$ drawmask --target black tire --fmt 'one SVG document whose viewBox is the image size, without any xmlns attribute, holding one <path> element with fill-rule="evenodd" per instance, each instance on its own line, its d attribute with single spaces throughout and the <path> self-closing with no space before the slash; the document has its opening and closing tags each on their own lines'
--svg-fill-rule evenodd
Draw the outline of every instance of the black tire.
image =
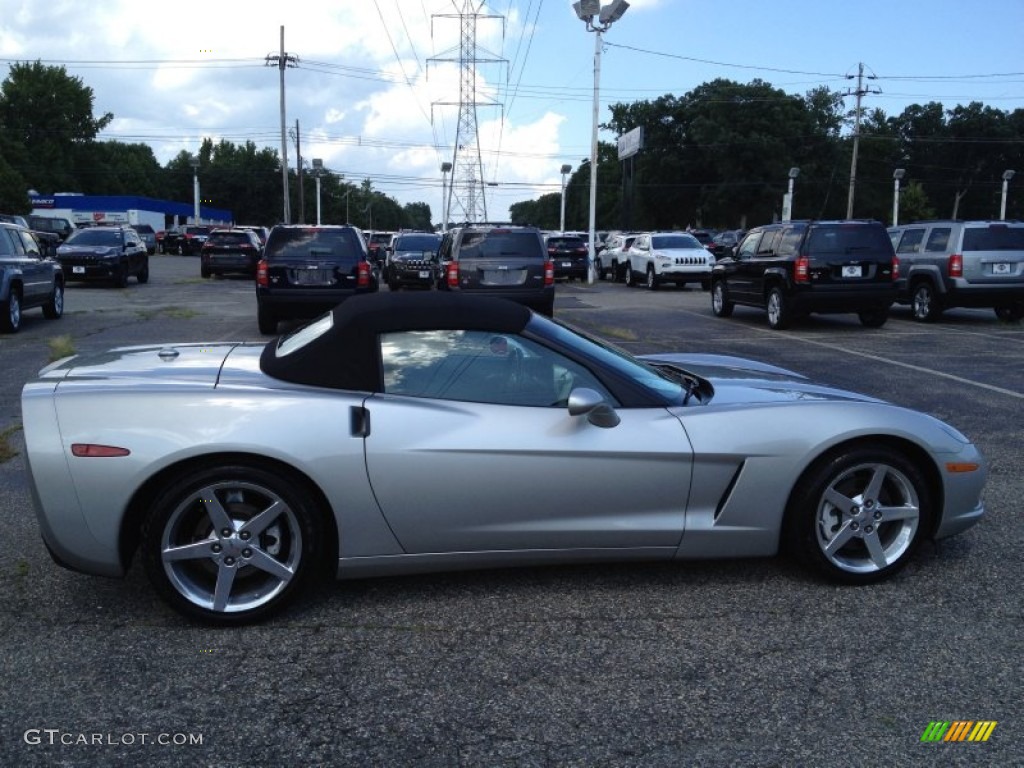
<svg viewBox="0 0 1024 768">
<path fill-rule="evenodd" d="M 121 265 L 118 269 L 113 278 L 114 287 L 121 289 L 125 288 L 128 283 L 128 276 L 129 270 L 127 265 Z"/>
<path fill-rule="evenodd" d="M 785 330 L 792 324 L 792 312 L 789 306 L 788 301 L 781 287 L 779 286 L 773 286 L 769 291 L 766 301 L 766 307 L 768 315 L 768 322 L 770 327 L 775 330 Z"/>
<path fill-rule="evenodd" d="M 552 299 L 550 302 L 546 302 L 535 306 L 534 309 L 539 313 L 547 317 L 553 317 L 554 311 L 554 303 Z"/>
<path fill-rule="evenodd" d="M 149 277 L 149 271 L 148 256 L 144 261 L 141 269 L 136 278 L 139 284 L 143 284 L 148 283 Z"/>
<path fill-rule="evenodd" d="M 604 269 L 602 260 L 599 258 L 595 258 L 595 267 L 597 278 L 600 282 L 606 280 L 607 275 Z"/>
<path fill-rule="evenodd" d="M 913 319 L 920 322 L 933 322 L 938 319 L 944 309 L 931 283 L 926 280 L 915 283 L 911 290 L 911 304 Z"/>
<path fill-rule="evenodd" d="M 657 290 L 660 284 L 660 281 L 654 270 L 653 266 L 649 265 L 646 274 L 646 286 L 648 290 Z"/>
<path fill-rule="evenodd" d="M 200 271 L 202 278 L 210 278 L 212 274 L 210 270 L 207 266 L 201 265 Z"/>
<path fill-rule="evenodd" d="M 278 319 L 272 312 L 261 305 L 258 305 L 257 315 L 258 327 L 261 334 L 268 335 L 273 335 L 277 333 Z"/>
<path fill-rule="evenodd" d="M 1024 316 L 1024 302 L 1015 302 L 1015 303 L 993 308 L 998 319 L 1005 322 L 1013 322 L 1021 320 Z"/>
<path fill-rule="evenodd" d="M 20 329 L 21 321 L 21 302 L 20 295 L 17 288 L 12 286 L 7 299 L 0 302 L 0 332 L 9 333 L 15 333 Z"/>
<path fill-rule="evenodd" d="M 178 243 L 176 247 L 176 251 L 177 255 L 185 255 L 186 253 L 184 246 L 182 243 Z"/>
<path fill-rule="evenodd" d="M 325 528 L 312 496 L 302 482 L 284 473 L 238 463 L 193 470 L 168 483 L 160 492 L 141 529 L 141 557 L 149 578 L 160 597 L 181 614 L 212 624 L 237 625 L 262 620 L 283 609 L 295 598 L 308 578 L 321 566 L 324 550 Z"/>
<path fill-rule="evenodd" d="M 43 312 L 45 318 L 52 319 L 58 319 L 63 316 L 64 308 L 64 285 L 61 280 L 57 280 L 54 286 L 54 290 L 49 300 L 43 306 Z"/>
<path fill-rule="evenodd" d="M 886 309 L 875 309 L 858 312 L 858 316 L 863 326 L 870 328 L 880 328 L 885 324 L 889 316 L 889 311 Z"/>
<path fill-rule="evenodd" d="M 851 584 L 868 584 L 888 578 L 906 565 L 921 541 L 931 530 L 932 515 L 930 491 L 924 476 L 913 459 L 886 445 L 862 444 L 837 450 L 816 461 L 801 477 L 787 508 L 784 530 L 787 545 L 799 559 L 831 580 Z"/>
<path fill-rule="evenodd" d="M 621 266 L 617 260 L 613 260 L 611 264 L 611 281 L 617 283 L 624 281 L 624 277 Z"/>
<path fill-rule="evenodd" d="M 729 300 L 727 288 L 723 280 L 718 280 L 713 282 L 711 287 L 712 309 L 713 314 L 718 317 L 727 318 L 733 314 L 735 304 Z"/>
<path fill-rule="evenodd" d="M 624 274 L 624 282 L 626 286 L 631 288 L 636 286 L 636 283 L 633 271 L 632 272 L 631 262 L 627 261 L 625 265 Z"/>
</svg>

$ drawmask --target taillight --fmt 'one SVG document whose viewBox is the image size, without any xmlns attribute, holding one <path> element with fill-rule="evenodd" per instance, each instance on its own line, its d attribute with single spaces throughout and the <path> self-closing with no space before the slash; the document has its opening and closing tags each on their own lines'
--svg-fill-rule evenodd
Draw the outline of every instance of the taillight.
<svg viewBox="0 0 1024 768">
<path fill-rule="evenodd" d="M 257 285 L 264 286 L 264 287 L 269 286 L 269 270 L 267 260 L 260 260 L 257 265 L 256 278 Z"/>
<path fill-rule="evenodd" d="M 808 256 L 801 256 L 796 259 L 795 266 L 794 281 L 798 283 L 806 283 L 810 281 L 810 262 Z"/>
<path fill-rule="evenodd" d="M 446 270 L 446 283 L 451 288 L 458 288 L 459 274 L 458 262 L 452 261 L 448 263 Z"/>
<path fill-rule="evenodd" d="M 892 262 L 892 278 L 895 282 L 899 277 L 900 271 L 900 262 L 898 257 L 894 255 Z"/>
<path fill-rule="evenodd" d="M 546 286 L 554 284 L 554 265 L 552 261 L 546 261 L 544 269 L 544 285 Z"/>
<path fill-rule="evenodd" d="M 948 273 L 949 277 L 963 277 L 963 258 L 961 254 L 953 254 L 949 257 L 948 264 Z"/>
<path fill-rule="evenodd" d="M 371 279 L 370 265 L 364 261 L 358 262 L 357 273 L 357 287 L 362 288 L 370 287 Z"/>
</svg>

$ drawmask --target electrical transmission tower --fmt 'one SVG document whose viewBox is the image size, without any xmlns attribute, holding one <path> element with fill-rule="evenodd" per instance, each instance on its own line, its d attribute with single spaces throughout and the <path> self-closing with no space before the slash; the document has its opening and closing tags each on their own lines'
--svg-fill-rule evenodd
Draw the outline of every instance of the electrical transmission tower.
<svg viewBox="0 0 1024 768">
<path fill-rule="evenodd" d="M 453 200 L 461 214 L 462 220 L 468 223 L 487 221 L 487 215 L 483 169 L 478 133 L 477 106 L 501 106 L 500 102 L 490 100 L 478 101 L 476 65 L 486 63 L 508 63 L 504 60 L 477 46 L 476 33 L 478 19 L 500 18 L 504 22 L 504 16 L 480 13 L 486 3 L 473 0 L 463 0 L 462 11 L 457 14 L 435 14 L 440 18 L 454 18 L 460 21 L 460 40 L 457 58 L 441 56 L 427 60 L 438 62 L 446 61 L 458 63 L 460 68 L 459 102 L 433 102 L 441 106 L 458 106 L 458 124 L 452 163 L 452 181 L 447 193 L 449 199 L 443 207 L 448 213 L 447 219 L 459 218 L 452 206 Z M 449 221 L 442 223 L 446 228 Z M 480 51 L 487 55 L 481 57 Z"/>
</svg>

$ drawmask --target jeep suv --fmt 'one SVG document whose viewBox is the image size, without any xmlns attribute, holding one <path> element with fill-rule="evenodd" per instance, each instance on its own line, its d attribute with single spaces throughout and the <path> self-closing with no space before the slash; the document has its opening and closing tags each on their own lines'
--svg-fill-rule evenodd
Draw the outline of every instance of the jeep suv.
<svg viewBox="0 0 1024 768">
<path fill-rule="evenodd" d="M 256 270 L 257 318 L 260 333 L 276 334 L 278 321 L 313 318 L 332 308 L 354 294 L 377 291 L 378 285 L 373 276 L 365 241 L 360 230 L 349 226 L 276 225 L 271 231 Z"/>
<path fill-rule="evenodd" d="M 753 228 L 742 238 L 733 255 L 724 257 L 715 264 L 712 274 L 712 311 L 718 317 L 729 317 L 736 303 L 766 309 L 770 328 L 786 329 L 796 317 L 812 313 L 857 313 L 862 324 L 868 327 L 880 327 L 885 323 L 896 296 L 899 263 L 886 229 L 878 221 L 845 220 L 841 221 L 791 221 Z"/>
<path fill-rule="evenodd" d="M 399 290 L 402 286 L 413 285 L 432 288 L 436 282 L 437 274 L 437 253 L 441 239 L 440 235 L 430 232 L 401 232 L 394 235 L 387 249 L 385 271 L 386 282 L 391 290 Z"/>
<path fill-rule="evenodd" d="M 62 317 L 64 304 L 64 278 L 59 264 L 42 253 L 39 243 L 28 229 L 8 223 L 0 223 L 0 332 L 13 333 L 20 329 L 23 309 L 40 306 L 46 318 L 55 319 Z"/>
<path fill-rule="evenodd" d="M 126 226 L 103 226 L 76 229 L 57 249 L 57 257 L 64 272 L 65 279 L 70 281 L 109 280 L 117 287 L 122 288 L 127 285 L 129 276 L 135 276 L 139 283 L 147 283 L 149 276 L 149 265 L 147 248 L 133 228 Z"/>
<path fill-rule="evenodd" d="M 549 317 L 553 314 L 554 294 L 554 268 L 546 250 L 541 232 L 535 227 L 487 224 L 473 224 L 448 231 L 443 237 L 439 253 L 442 269 L 438 287 L 445 290 L 471 292 L 477 295 L 491 295 L 506 298 L 528 306 Z"/>
<path fill-rule="evenodd" d="M 898 302 L 911 305 L 914 320 L 929 322 L 938 319 L 944 309 L 953 307 L 992 308 L 1001 320 L 1019 320 L 1024 317 L 1024 223 L 999 221 L 966 221 L 943 220 L 916 223 L 889 228 L 889 232 L 901 263 Z"/>
</svg>

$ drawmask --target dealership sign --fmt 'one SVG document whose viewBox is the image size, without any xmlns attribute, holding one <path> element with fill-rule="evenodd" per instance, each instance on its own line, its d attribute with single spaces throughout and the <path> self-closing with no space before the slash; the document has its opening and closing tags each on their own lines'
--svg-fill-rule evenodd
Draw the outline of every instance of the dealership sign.
<svg viewBox="0 0 1024 768">
<path fill-rule="evenodd" d="M 640 126 L 618 137 L 618 159 L 623 160 L 636 154 L 643 148 L 643 126 Z"/>
</svg>

